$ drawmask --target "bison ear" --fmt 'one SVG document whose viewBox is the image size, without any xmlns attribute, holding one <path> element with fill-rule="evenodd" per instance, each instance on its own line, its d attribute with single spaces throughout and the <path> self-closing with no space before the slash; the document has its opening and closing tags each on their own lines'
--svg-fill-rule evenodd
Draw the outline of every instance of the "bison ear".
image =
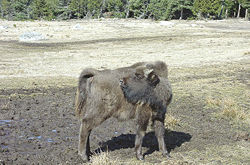
<svg viewBox="0 0 250 165">
<path fill-rule="evenodd" d="M 144 74 L 148 81 L 151 86 L 156 86 L 160 81 L 160 80 L 158 76 L 153 70 L 154 69 L 147 69 L 149 70 L 145 70 L 144 73 Z"/>
</svg>

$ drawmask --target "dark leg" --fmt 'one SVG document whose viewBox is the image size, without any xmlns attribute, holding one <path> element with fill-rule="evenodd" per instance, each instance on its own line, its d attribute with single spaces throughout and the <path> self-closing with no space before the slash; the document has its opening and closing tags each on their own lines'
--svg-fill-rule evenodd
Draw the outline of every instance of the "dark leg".
<svg viewBox="0 0 250 165">
<path fill-rule="evenodd" d="M 164 137 L 165 131 L 164 122 L 156 120 L 155 119 L 154 124 L 155 134 L 158 140 L 159 148 L 159 149 L 162 153 L 164 157 L 165 156 L 169 157 L 169 153 L 168 152 L 165 144 Z"/>
<path fill-rule="evenodd" d="M 90 148 L 89 142 L 89 138 L 91 130 L 87 124 L 87 122 L 82 121 L 80 129 L 79 140 L 78 153 L 81 157 L 84 162 L 85 160 L 85 162 L 89 160 Z"/>
<path fill-rule="evenodd" d="M 150 116 L 151 115 L 146 113 L 148 112 L 143 112 L 143 109 L 137 116 L 137 128 L 136 133 L 135 148 L 136 156 L 138 160 L 143 160 L 142 147 L 143 138 L 145 135 L 145 134 L 147 127 Z"/>
<path fill-rule="evenodd" d="M 145 127 L 141 127 L 139 124 L 137 127 L 136 137 L 135 144 L 135 148 L 136 156 L 138 160 L 142 160 L 144 159 L 142 153 L 142 144 L 143 138 L 145 135 L 146 129 Z"/>
<path fill-rule="evenodd" d="M 89 140 L 91 131 L 90 129 L 89 134 L 87 139 L 86 150 L 86 154 L 89 158 L 91 152 L 90 151 L 90 145 Z"/>
</svg>

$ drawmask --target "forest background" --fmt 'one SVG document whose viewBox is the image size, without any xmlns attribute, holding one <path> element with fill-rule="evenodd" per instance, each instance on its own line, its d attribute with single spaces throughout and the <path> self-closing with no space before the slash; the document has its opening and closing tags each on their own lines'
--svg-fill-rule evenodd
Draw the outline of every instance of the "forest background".
<svg viewBox="0 0 250 165">
<path fill-rule="evenodd" d="M 91 18 L 127 18 L 146 19 L 161 20 L 182 19 L 186 19 L 190 20 L 195 19 L 214 19 L 237 18 L 245 18 L 246 20 L 250 20 L 249 12 L 250 4 L 250 0 L 0 0 L 0 18 L 10 20 L 59 20 Z"/>
</svg>

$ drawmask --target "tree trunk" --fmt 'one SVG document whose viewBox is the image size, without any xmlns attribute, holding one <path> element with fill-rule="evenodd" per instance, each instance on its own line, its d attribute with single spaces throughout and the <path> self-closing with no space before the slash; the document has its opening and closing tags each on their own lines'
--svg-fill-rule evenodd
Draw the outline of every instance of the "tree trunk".
<svg viewBox="0 0 250 165">
<path fill-rule="evenodd" d="M 245 19 L 248 20 L 248 9 L 246 9 L 245 14 Z"/>
<path fill-rule="evenodd" d="M 181 8 L 180 18 L 178 19 L 182 20 L 183 18 L 183 8 Z"/>
<path fill-rule="evenodd" d="M 3 17 L 2 4 L 1 6 L 0 4 L 0 10 L 1 16 L 3 19 Z M 1 4 L 1 0 L 0 2 Z"/>
<path fill-rule="evenodd" d="M 99 16 L 98 15 L 98 19 L 103 16 L 103 11 L 105 10 L 106 6 L 105 7 L 106 2 L 107 1 L 103 0 L 102 3 Z"/>
<path fill-rule="evenodd" d="M 218 17 L 220 18 L 218 19 L 221 19 L 224 7 L 224 4 L 222 4 L 222 7 L 220 13 Z"/>
<path fill-rule="evenodd" d="M 239 4 L 237 17 L 238 19 L 240 16 L 241 4 Z"/>
<path fill-rule="evenodd" d="M 227 20 L 228 16 L 228 9 L 226 9 L 225 13 L 225 17 Z"/>
<path fill-rule="evenodd" d="M 130 4 L 129 0 L 127 0 L 126 3 L 126 10 L 125 8 L 126 12 L 126 18 L 130 17 L 129 16 L 129 12 Z"/>
</svg>

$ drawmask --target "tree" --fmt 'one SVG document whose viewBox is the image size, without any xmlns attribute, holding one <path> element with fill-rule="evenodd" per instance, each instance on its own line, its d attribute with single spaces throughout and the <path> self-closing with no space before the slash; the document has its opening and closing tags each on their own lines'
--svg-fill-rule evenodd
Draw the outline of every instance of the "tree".
<svg viewBox="0 0 250 165">
<path fill-rule="evenodd" d="M 32 4 L 32 17 L 33 19 L 37 19 L 44 18 L 46 10 L 46 0 L 34 0 Z"/>
<path fill-rule="evenodd" d="M 59 0 L 57 8 L 56 19 L 64 19 L 62 20 L 70 19 L 71 13 L 69 7 L 70 0 Z"/>
<path fill-rule="evenodd" d="M 175 2 L 179 2 L 177 4 L 177 9 L 174 11 L 178 13 L 174 14 L 176 15 L 177 18 L 180 15 L 179 19 L 184 19 L 182 18 L 187 19 L 189 17 L 193 17 L 193 11 L 192 13 L 193 4 L 193 0 L 179 0 Z"/>
<path fill-rule="evenodd" d="M 88 16 L 96 18 L 98 17 L 99 18 L 101 14 L 102 0 L 87 0 L 87 16 L 90 17 Z"/>
<path fill-rule="evenodd" d="M 0 0 L 0 12 L 2 19 L 3 17 L 3 13 L 2 4 L 2 0 Z"/>
<path fill-rule="evenodd" d="M 167 20 L 168 18 L 168 16 L 166 14 L 168 6 L 168 1 L 170 0 L 151 0 L 149 5 L 149 9 L 150 13 L 149 17 L 154 19 L 155 20 Z"/>
<path fill-rule="evenodd" d="M 148 11 L 149 13 L 149 0 L 129 0 L 129 2 L 130 6 L 129 4 L 130 9 L 129 9 L 131 13 L 131 16 L 135 18 L 148 18 L 149 14 Z"/>
<path fill-rule="evenodd" d="M 237 14 L 237 18 L 238 18 L 244 14 L 245 19 L 246 18 L 247 20 L 248 14 L 248 9 L 250 8 L 250 4 L 249 0 L 237 0 L 238 8 Z M 245 9 L 245 13 L 244 13 L 244 9 Z M 241 10 L 242 8 L 243 10 L 243 11 Z"/>
<path fill-rule="evenodd" d="M 239 18 L 240 17 L 241 5 L 242 2 L 239 0 L 238 3 L 238 9 L 237 18 Z"/>
<path fill-rule="evenodd" d="M 112 16 L 120 18 L 125 18 L 127 13 L 125 11 L 127 6 L 126 2 L 127 4 L 127 1 L 119 0 L 107 0 L 106 3 L 105 7 L 106 7 L 107 12 L 111 12 Z"/>
<path fill-rule="evenodd" d="M 193 5 L 193 1 L 191 0 L 170 0 L 169 2 L 168 0 L 168 5 L 166 13 L 167 18 L 170 19 L 187 19 L 189 17 L 193 17 L 193 10 L 192 12 Z"/>
<path fill-rule="evenodd" d="M 5 16 L 5 19 L 7 15 L 7 19 L 9 19 L 11 15 L 11 4 L 10 0 L 2 0 L 1 3 L 2 17 L 4 18 Z"/>
<path fill-rule="evenodd" d="M 107 12 L 111 17 L 126 18 L 130 17 L 135 18 L 141 18 L 146 19 L 150 18 L 156 20 L 183 19 L 193 18 L 198 17 L 211 18 L 236 17 L 235 16 L 249 18 L 248 14 L 249 12 L 249 0 L 0 0 L 0 17 L 11 20 L 40 19 L 45 19 L 49 20 L 56 19 L 68 19 L 75 18 L 79 19 L 88 17 L 91 18 L 98 18 Z"/>
<path fill-rule="evenodd" d="M 250 8 L 250 1 L 248 0 L 242 0 L 240 1 L 242 5 L 242 6 L 245 10 L 245 19 L 246 19 L 250 18 L 248 16 L 248 12 Z"/>
<path fill-rule="evenodd" d="M 236 14 L 235 14 L 237 10 L 237 6 L 236 1 L 232 0 L 225 0 L 225 13 L 222 13 L 223 16 L 224 14 L 226 18 L 229 17 L 235 17 Z"/>
<path fill-rule="evenodd" d="M 195 0 L 194 3 L 193 9 L 195 14 L 199 17 L 210 18 L 217 18 L 221 10 L 221 0 Z"/>
</svg>

